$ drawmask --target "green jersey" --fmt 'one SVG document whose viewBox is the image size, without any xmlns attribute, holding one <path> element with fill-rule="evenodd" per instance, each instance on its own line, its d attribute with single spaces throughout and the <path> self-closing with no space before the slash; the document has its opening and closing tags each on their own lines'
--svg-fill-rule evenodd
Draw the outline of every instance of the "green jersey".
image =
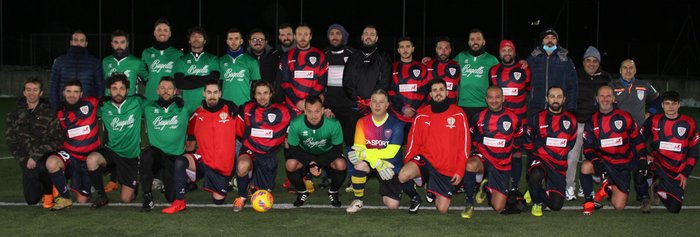
<svg viewBox="0 0 700 237">
<path fill-rule="evenodd" d="M 157 90 L 158 85 L 162 77 L 167 76 L 174 76 L 174 62 L 184 54 L 181 51 L 173 47 L 169 47 L 164 50 L 159 50 L 151 47 L 144 50 L 142 54 L 141 59 L 148 69 L 148 73 L 145 91 L 144 93 L 148 101 L 156 100 L 158 99 Z"/>
<path fill-rule="evenodd" d="M 192 52 L 180 56 L 179 60 L 175 61 L 175 73 L 183 73 L 185 77 L 190 75 L 197 76 L 205 76 L 209 75 L 214 71 L 219 71 L 219 60 L 217 56 L 204 52 L 203 52 L 196 58 Z M 203 99 L 203 88 L 195 88 L 197 89 L 182 90 L 182 97 L 185 102 L 185 106 L 193 110 L 199 105 Z"/>
<path fill-rule="evenodd" d="M 322 154 L 331 150 L 333 146 L 343 144 L 343 136 L 342 129 L 338 121 L 333 118 L 323 118 L 320 125 L 314 126 L 318 128 L 310 128 L 310 126 L 315 127 L 307 123 L 305 116 L 297 116 L 290 124 L 288 130 L 288 139 L 287 141 L 290 146 L 297 146 L 302 150 L 311 154 L 316 155 Z"/>
<path fill-rule="evenodd" d="M 223 93 L 222 98 L 233 101 L 238 106 L 242 105 L 246 102 L 250 100 L 250 88 L 252 81 L 261 79 L 259 68 L 257 61 L 247 54 L 244 53 L 233 59 L 231 56 L 227 55 L 220 57 L 219 61 L 221 72 L 220 78 L 224 87 L 222 89 Z"/>
<path fill-rule="evenodd" d="M 136 158 L 140 155 L 141 129 L 141 119 L 143 112 L 142 105 L 144 100 L 139 96 L 127 96 L 121 105 L 117 106 L 111 101 L 106 101 L 98 108 L 98 116 L 101 117 L 108 136 L 106 147 L 113 151 L 118 155 L 124 158 Z"/>
<path fill-rule="evenodd" d="M 133 95 L 138 92 L 137 81 L 137 77 L 141 77 L 144 80 L 147 76 L 147 72 L 144 64 L 137 56 L 130 55 L 118 61 L 115 57 L 110 55 L 104 58 L 102 62 L 104 76 L 105 82 L 109 76 L 116 72 L 125 74 L 128 78 L 130 85 L 129 91 L 128 95 Z M 109 89 L 105 89 L 105 95 L 109 97 Z"/>
<path fill-rule="evenodd" d="M 485 96 L 486 98 L 486 91 L 489 85 L 489 72 L 491 67 L 499 63 L 498 59 L 492 55 L 486 52 L 477 57 L 472 56 L 468 51 L 463 51 L 453 59 L 460 64 L 461 72 L 461 77 L 459 85 L 458 105 L 462 107 L 486 107 Z"/>
<path fill-rule="evenodd" d="M 144 107 L 144 115 L 147 128 L 148 137 L 151 145 L 159 149 L 169 155 L 182 155 L 184 152 L 184 148 L 187 129 L 189 118 L 192 111 L 185 106 L 181 107 L 174 102 L 166 108 L 161 107 L 156 101 L 149 101 Z"/>
</svg>

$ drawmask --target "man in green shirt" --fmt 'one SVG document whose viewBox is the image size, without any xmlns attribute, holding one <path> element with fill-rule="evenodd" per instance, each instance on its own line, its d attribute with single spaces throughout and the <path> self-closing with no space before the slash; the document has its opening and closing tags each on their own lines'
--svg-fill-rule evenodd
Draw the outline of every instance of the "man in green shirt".
<svg viewBox="0 0 700 237">
<path fill-rule="evenodd" d="M 486 42 L 482 31 L 478 29 L 472 29 L 469 34 L 468 49 L 459 53 L 454 59 L 460 65 L 461 71 L 461 77 L 458 96 L 458 105 L 463 108 L 466 114 L 469 118 L 473 115 L 485 109 L 486 105 L 485 99 L 486 91 L 489 85 L 489 69 L 493 66 L 499 63 L 498 59 L 485 51 L 484 46 Z"/>
<path fill-rule="evenodd" d="M 185 102 L 185 106 L 192 111 L 198 107 L 203 99 L 201 91 L 205 83 L 210 80 L 218 80 L 220 76 L 219 61 L 217 56 L 210 53 L 204 52 L 204 48 L 207 42 L 207 35 L 205 30 L 200 27 L 193 27 L 188 30 L 188 41 L 190 48 L 190 52 L 185 54 L 175 61 L 175 71 L 174 80 L 178 90 L 182 90 L 182 97 Z"/>
<path fill-rule="evenodd" d="M 155 22 L 155 28 L 153 33 L 155 38 L 155 42 L 153 46 L 144 50 L 141 56 L 143 62 L 147 68 L 148 74 L 146 81 L 146 86 L 144 94 L 148 101 L 153 101 L 158 99 L 157 88 L 161 78 L 165 76 L 174 76 L 174 62 L 183 55 L 182 51 L 171 46 L 169 39 L 171 38 L 170 22 L 165 19 L 160 19 Z"/>
<path fill-rule="evenodd" d="M 128 38 L 125 32 L 121 30 L 116 30 L 111 35 L 111 46 L 113 50 L 112 55 L 105 57 L 102 62 L 104 78 L 108 78 L 115 73 L 121 73 L 126 75 L 130 84 L 134 87 L 129 91 L 128 95 L 133 95 L 138 92 L 137 82 L 139 82 L 137 76 L 145 80 L 147 73 L 144 63 L 137 57 L 130 54 L 128 50 L 129 44 Z M 105 92 L 106 97 L 110 95 L 109 87 Z"/>
<path fill-rule="evenodd" d="M 242 46 L 243 42 L 243 37 L 239 29 L 234 27 L 228 30 L 226 42 L 228 46 L 227 53 L 219 58 L 219 65 L 222 72 L 220 79 L 223 87 L 222 91 L 223 93 L 222 98 L 232 101 L 239 106 L 250 100 L 250 88 L 253 81 L 261 79 L 259 67 L 257 61 L 249 55 L 245 54 L 245 50 Z"/>
<path fill-rule="evenodd" d="M 286 169 L 288 177 L 290 181 L 296 189 L 297 193 L 297 198 L 293 205 L 297 207 L 302 206 L 309 197 L 309 193 L 302 178 L 306 169 L 308 169 L 312 175 L 317 176 L 321 175 L 321 169 L 325 169 L 331 178 L 331 185 L 328 194 L 331 205 L 335 207 L 340 207 L 341 203 L 338 196 L 338 191 L 345 179 L 347 172 L 345 160 L 342 156 L 343 135 L 341 125 L 335 118 L 326 118 L 324 115 L 324 108 L 320 99 L 318 96 L 310 96 L 305 99 L 304 108 L 304 112 L 305 116 L 300 116 L 292 120 L 288 129 L 288 143 L 290 148 L 291 156 L 286 162 Z"/>
<path fill-rule="evenodd" d="M 108 204 L 109 200 L 105 193 L 102 176 L 106 169 L 116 168 L 118 181 L 122 184 L 121 201 L 128 204 L 134 199 L 137 182 L 138 159 L 140 147 L 141 118 L 143 113 L 141 106 L 143 100 L 141 96 L 127 96 L 130 85 L 128 78 L 125 74 L 116 73 L 108 77 L 107 83 L 109 87 L 110 97 L 104 97 L 98 110 L 98 116 L 102 118 L 105 131 L 108 137 L 106 145 L 101 148 L 90 153 L 86 161 L 88 172 L 93 186 L 98 194 L 93 201 L 92 208 L 99 208 Z"/>
<path fill-rule="evenodd" d="M 155 173 L 160 173 L 164 186 L 166 199 L 171 203 L 175 197 L 173 174 L 173 161 L 178 157 L 184 154 L 184 147 L 188 121 L 192 111 L 189 107 L 184 106 L 183 100 L 179 97 L 174 97 L 177 91 L 171 77 L 163 77 L 160 82 L 157 91 L 159 99 L 155 101 L 150 101 L 144 105 L 143 115 L 144 115 L 150 146 L 145 149 L 141 152 L 139 169 L 140 179 L 144 194 L 144 201 L 141 210 L 147 212 L 153 209 L 155 205 L 152 195 L 152 184 Z"/>
</svg>

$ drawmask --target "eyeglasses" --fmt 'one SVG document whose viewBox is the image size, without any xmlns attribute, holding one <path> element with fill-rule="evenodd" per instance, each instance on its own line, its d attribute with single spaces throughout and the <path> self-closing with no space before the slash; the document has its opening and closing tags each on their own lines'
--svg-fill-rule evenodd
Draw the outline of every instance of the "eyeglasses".
<svg viewBox="0 0 700 237">
<path fill-rule="evenodd" d="M 267 40 L 263 38 L 251 38 L 250 41 L 253 42 L 264 42 Z"/>
</svg>

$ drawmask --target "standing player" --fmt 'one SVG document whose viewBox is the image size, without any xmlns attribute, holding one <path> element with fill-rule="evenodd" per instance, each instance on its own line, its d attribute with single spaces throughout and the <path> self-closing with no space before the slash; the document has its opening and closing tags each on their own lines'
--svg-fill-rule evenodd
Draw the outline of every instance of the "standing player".
<svg viewBox="0 0 700 237">
<path fill-rule="evenodd" d="M 530 88 L 531 73 L 529 68 L 522 68 L 522 64 L 516 61 L 516 49 L 514 44 L 509 40 L 501 40 L 499 47 L 499 51 L 500 63 L 490 68 L 490 84 L 498 86 L 502 89 L 504 97 L 503 107 L 509 109 L 516 114 L 523 125 L 528 123 L 526 121 L 527 107 L 526 101 Z M 512 155 L 511 184 L 511 190 L 517 194 L 519 194 L 518 186 L 522 175 L 522 161 L 521 156 L 522 152 L 515 150 Z"/>
<path fill-rule="evenodd" d="M 243 36 L 240 30 L 234 27 L 228 30 L 226 42 L 228 46 L 226 55 L 219 57 L 219 67 L 223 73 L 220 79 L 222 82 L 222 98 L 230 101 L 239 106 L 250 100 L 250 91 L 252 82 L 261 79 L 260 70 L 257 61 L 245 52 L 243 45 Z"/>
<path fill-rule="evenodd" d="M 154 177 L 154 173 L 159 173 L 163 182 L 165 197 L 169 202 L 173 202 L 175 195 L 173 176 L 173 162 L 184 153 L 184 147 L 188 121 L 191 113 L 180 97 L 174 97 L 177 92 L 172 77 L 163 77 L 160 82 L 157 91 L 159 99 L 155 101 L 150 101 L 144 105 L 144 117 L 150 146 L 146 148 L 141 152 L 139 168 L 140 182 L 143 187 L 143 204 L 141 210 L 147 212 L 153 209 L 155 205 L 152 194 L 152 184 Z"/>
<path fill-rule="evenodd" d="M 129 53 L 129 41 L 125 32 L 121 30 L 116 30 L 111 35 L 111 46 L 113 50 L 112 55 L 105 57 L 102 61 L 102 65 L 104 74 L 104 78 L 108 78 L 115 73 L 121 73 L 127 76 L 129 83 L 135 87 L 130 90 L 128 95 L 135 95 L 138 91 L 137 83 L 139 82 L 138 78 L 145 79 L 147 75 L 147 72 L 144 63 L 137 57 Z M 109 96 L 111 91 L 107 88 L 105 95 Z"/>
<path fill-rule="evenodd" d="M 642 161 L 640 165 L 640 170 L 650 172 L 654 179 L 659 181 L 653 188 L 653 195 L 657 195 L 670 213 L 680 213 L 682 205 L 687 182 L 698 158 L 698 143 L 699 137 L 696 121 L 691 117 L 679 113 L 680 101 L 680 95 L 674 91 L 667 91 L 661 97 L 662 108 L 665 114 L 657 114 L 647 119 L 641 131 L 646 140 L 651 140 L 652 148 L 651 154 L 646 159 L 652 162 L 650 168 Z"/>
<path fill-rule="evenodd" d="M 467 162 L 465 177 L 463 183 L 465 188 L 465 195 L 467 199 L 467 206 L 461 214 L 462 218 L 469 218 L 473 215 L 474 189 L 477 173 L 481 173 L 485 179 L 481 183 L 491 193 L 491 207 L 497 212 L 501 213 L 505 209 L 508 196 L 510 174 L 512 167 L 512 150 L 519 149 L 523 132 L 520 117 L 511 110 L 505 107 L 505 100 L 502 88 L 498 86 L 492 85 L 487 90 L 486 100 L 488 108 L 474 116 L 471 123 L 475 126 L 470 129 L 473 140 L 474 154 Z"/>
<path fill-rule="evenodd" d="M 93 97 L 82 97 L 82 86 L 80 81 L 75 80 L 66 83 L 63 92 L 65 103 L 58 111 L 57 116 L 60 121 L 61 128 L 63 129 L 65 139 L 62 147 L 57 153 L 49 156 L 46 162 L 46 167 L 51 180 L 56 187 L 59 195 L 55 200 L 55 204 L 51 210 L 59 210 L 73 206 L 72 205 L 66 178 L 71 178 L 71 189 L 76 190 L 78 202 L 83 203 L 89 201 L 91 184 L 85 161 L 88 154 L 98 148 L 101 143 L 98 135 L 97 122 L 97 110 L 98 100 Z"/>
<path fill-rule="evenodd" d="M 200 27 L 193 27 L 188 30 L 187 38 L 190 48 L 190 52 L 180 57 L 175 63 L 175 82 L 178 89 L 182 91 L 182 97 L 188 110 L 192 111 L 198 106 L 203 98 L 201 91 L 205 83 L 210 80 L 218 80 L 220 76 L 219 60 L 216 55 L 205 52 L 204 48 L 207 42 L 207 35 L 205 30 Z"/>
<path fill-rule="evenodd" d="M 438 79 L 444 80 L 447 86 L 449 103 L 457 103 L 459 84 L 461 76 L 459 63 L 449 58 L 452 50 L 450 38 L 444 36 L 439 38 L 438 36 L 435 51 L 437 56 L 426 63 L 427 73 L 427 82 Z"/>
<path fill-rule="evenodd" d="M 309 96 L 305 101 L 304 116 L 297 117 L 290 123 L 288 131 L 288 143 L 290 147 L 291 156 L 286 162 L 286 169 L 287 175 L 292 185 L 296 188 L 297 196 L 294 206 L 302 206 L 309 196 L 309 192 L 302 178 L 305 174 L 301 171 L 309 170 L 315 177 L 321 174 L 322 169 L 326 170 L 331 178 L 331 183 L 328 196 L 332 206 L 337 207 L 341 206 L 338 191 L 344 181 L 347 174 L 345 160 L 342 156 L 343 135 L 341 126 L 337 119 L 329 118 L 325 118 L 324 113 L 324 108 L 319 97 L 315 96 Z"/>
<path fill-rule="evenodd" d="M 546 100 L 548 109 L 532 115 L 528 120 L 525 148 L 531 158 L 531 164 L 528 170 L 528 177 L 529 194 L 534 204 L 531 210 L 532 216 L 542 216 L 543 203 L 552 210 L 558 211 L 563 207 L 565 188 L 565 173 L 567 169 L 567 154 L 572 148 L 575 142 L 577 129 L 577 123 L 575 117 L 570 113 L 564 110 L 564 104 L 566 100 L 563 89 L 554 85 L 548 89 Z M 542 189 L 544 181 L 546 185 L 546 190 Z"/>
<path fill-rule="evenodd" d="M 400 61 L 392 63 L 392 79 L 388 88 L 388 92 L 391 102 L 391 111 L 394 116 L 405 123 L 409 123 L 406 129 L 410 128 L 410 123 L 412 122 L 418 108 L 422 105 L 425 98 L 427 81 L 426 78 L 427 70 L 421 63 L 413 60 L 414 45 L 409 37 L 404 37 L 398 40 L 398 46 L 397 50 L 400 55 Z"/>
<path fill-rule="evenodd" d="M 274 93 L 271 84 L 265 81 L 260 80 L 253 83 L 253 89 L 254 99 L 243 105 L 239 115 L 243 120 L 243 148 L 236 164 L 238 191 L 238 196 L 234 201 L 234 212 L 240 212 L 243 208 L 248 195 L 248 185 L 252 180 L 251 191 L 261 189 L 272 191 L 275 184 L 276 171 L 277 167 L 277 159 L 276 154 L 279 147 L 285 142 L 287 128 L 290 122 L 297 114 L 292 107 L 284 104 L 279 104 L 271 103 L 271 99 Z"/>
<path fill-rule="evenodd" d="M 328 29 L 327 34 L 330 46 L 324 50 L 326 58 L 329 62 L 328 71 L 328 80 L 323 103 L 325 108 L 330 109 L 334 117 L 340 122 L 344 139 L 345 146 L 348 148 L 352 146 L 354 138 L 354 125 L 351 112 L 353 101 L 349 99 L 344 90 L 343 85 L 343 74 L 345 69 L 345 65 L 353 53 L 357 50 L 347 45 L 349 34 L 344 27 L 338 24 L 333 24 Z"/>
<path fill-rule="evenodd" d="M 494 56 L 485 51 L 486 40 L 482 31 L 478 29 L 472 29 L 469 34 L 468 45 L 468 49 L 458 54 L 454 59 L 460 64 L 461 74 L 458 105 L 464 109 L 467 116 L 471 116 L 485 109 L 486 104 L 484 100 L 484 96 L 489 83 L 488 70 L 494 65 L 498 64 L 498 59 Z"/>
<path fill-rule="evenodd" d="M 401 186 L 398 179 L 394 174 L 400 170 L 403 164 L 400 148 L 404 139 L 404 123 L 388 113 L 389 99 L 388 94 L 383 90 L 375 90 L 370 97 L 371 114 L 360 118 L 356 124 L 354 145 L 348 155 L 348 159 L 354 166 L 351 177 L 354 194 L 354 200 L 346 210 L 347 213 L 354 213 L 360 211 L 363 207 L 364 188 L 368 175 L 374 168 L 381 178 L 379 182 L 379 192 L 382 197 L 384 205 L 391 209 L 398 209 L 400 202 Z"/>
<path fill-rule="evenodd" d="M 148 101 L 154 101 L 158 99 L 157 90 L 161 78 L 165 76 L 174 77 L 174 62 L 183 55 L 182 51 L 173 47 L 172 46 L 170 40 L 172 34 L 169 21 L 162 18 L 155 21 L 153 34 L 155 38 L 155 42 L 153 46 L 144 50 L 141 56 L 141 59 L 146 66 L 148 73 L 145 91 L 144 94 Z"/>
<path fill-rule="evenodd" d="M 431 81 L 429 86 L 431 99 L 430 104 L 419 109 L 409 133 L 407 147 L 407 153 L 404 160 L 405 166 L 398 175 L 402 184 L 404 192 L 411 197 L 411 205 L 408 213 L 417 213 L 420 206 L 420 199 L 414 187 L 414 183 L 422 187 L 424 180 L 428 179 L 427 191 L 436 195 L 435 205 L 438 211 L 444 214 L 448 211 L 455 186 L 462 184 L 463 177 L 468 155 L 470 151 L 468 120 L 463 110 L 451 103 L 447 99 L 448 94 L 445 81 L 439 79 Z"/>
<path fill-rule="evenodd" d="M 176 193 L 175 200 L 170 207 L 163 209 L 162 213 L 173 214 L 186 209 L 185 194 L 185 188 L 188 177 L 192 182 L 204 178 L 204 189 L 212 194 L 212 203 L 219 206 L 224 204 L 235 160 L 236 142 L 236 137 L 240 137 L 239 128 L 242 122 L 238 116 L 237 108 L 233 102 L 222 98 L 221 87 L 215 79 L 205 84 L 203 92 L 204 100 L 191 117 L 188 127 L 188 134 L 195 136 L 197 147 L 196 153 L 189 153 L 175 158 L 173 172 Z"/>
<path fill-rule="evenodd" d="M 595 207 L 593 190 L 593 173 L 597 176 L 603 175 L 607 178 L 602 185 L 603 192 L 596 193 L 595 198 L 596 203 L 608 196 L 607 192 L 611 192 L 611 201 L 614 208 L 618 210 L 623 210 L 627 203 L 631 176 L 640 162 L 645 164 L 646 160 L 638 160 L 645 157 L 645 144 L 630 113 L 614 107 L 615 98 L 613 94 L 613 90 L 610 86 L 604 85 L 597 89 L 596 101 L 599 108 L 585 124 L 583 136 L 584 155 L 587 160 L 582 163 L 580 179 L 584 194 L 585 201 L 583 205 L 583 214 L 588 215 L 592 214 Z M 640 179 L 644 184 L 635 186 L 641 186 L 641 190 L 648 190 L 645 179 Z"/>
<path fill-rule="evenodd" d="M 325 58 L 325 54 L 320 50 L 310 45 L 312 34 L 310 27 L 306 25 L 301 25 L 296 28 L 294 38 L 296 42 L 296 46 L 281 56 L 278 76 L 285 95 L 285 101 L 288 105 L 292 106 L 300 111 L 304 111 L 304 99 L 309 96 L 321 96 L 325 89 L 327 82 L 328 63 Z"/>
<path fill-rule="evenodd" d="M 141 120 L 143 112 L 142 105 L 143 99 L 140 95 L 134 96 L 127 96 L 131 84 L 126 75 L 119 73 L 113 73 L 108 79 L 106 83 L 109 87 L 110 97 L 105 97 L 98 110 L 98 116 L 102 118 L 108 139 L 105 146 L 89 154 L 86 161 L 88 171 L 93 186 L 98 194 L 93 201 L 92 208 L 99 208 L 108 204 L 109 200 L 106 195 L 103 185 L 102 176 L 106 170 L 116 170 L 118 182 L 122 184 L 121 201 L 128 204 L 134 199 L 137 182 L 138 158 L 140 151 L 141 135 Z"/>
</svg>

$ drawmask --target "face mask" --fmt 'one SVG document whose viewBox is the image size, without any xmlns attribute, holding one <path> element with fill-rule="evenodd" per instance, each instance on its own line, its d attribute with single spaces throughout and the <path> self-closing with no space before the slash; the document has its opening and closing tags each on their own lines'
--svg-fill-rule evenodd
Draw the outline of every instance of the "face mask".
<svg viewBox="0 0 700 237">
<path fill-rule="evenodd" d="M 543 49 L 548 53 L 552 53 L 553 51 L 557 49 L 557 45 L 554 45 L 550 47 L 546 45 L 543 45 Z"/>
</svg>

